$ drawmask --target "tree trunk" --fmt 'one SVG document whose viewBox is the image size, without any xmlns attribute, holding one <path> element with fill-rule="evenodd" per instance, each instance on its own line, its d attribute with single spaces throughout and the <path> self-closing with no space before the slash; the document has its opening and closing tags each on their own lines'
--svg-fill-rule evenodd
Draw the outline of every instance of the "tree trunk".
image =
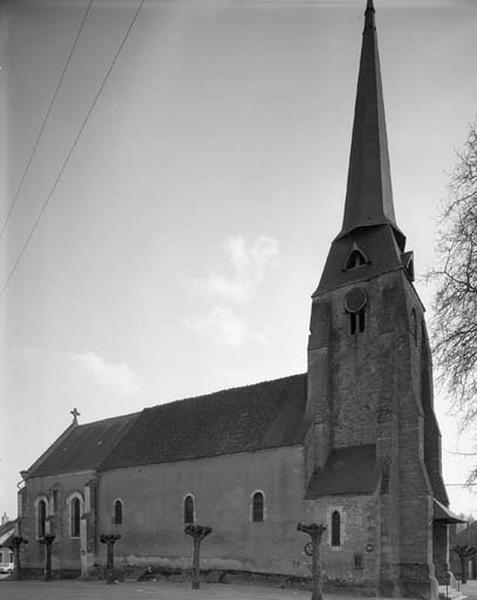
<svg viewBox="0 0 477 600">
<path fill-rule="evenodd" d="M 461 578 L 462 584 L 465 584 L 467 582 L 466 571 L 466 557 L 464 556 L 460 556 L 461 568 Z"/>
<path fill-rule="evenodd" d="M 320 539 L 314 538 L 316 539 L 312 539 L 313 554 L 312 557 L 312 579 L 313 583 L 312 592 L 312 596 L 311 600 L 322 600 L 322 583 L 320 563 Z"/>
<path fill-rule="evenodd" d="M 45 572 L 44 576 L 46 582 L 51 580 L 51 553 L 52 547 L 51 543 L 46 542 L 48 543 L 45 543 Z"/>
<path fill-rule="evenodd" d="M 307 525 L 301 522 L 297 523 L 297 530 L 310 536 L 312 549 L 312 596 L 311 600 L 322 600 L 322 582 L 320 558 L 320 546 L 323 532 L 327 529 L 321 524 L 314 523 Z"/>
<path fill-rule="evenodd" d="M 194 537 L 193 544 L 193 558 L 192 581 L 192 589 L 200 589 L 200 547 L 201 539 L 198 537 Z"/>
<path fill-rule="evenodd" d="M 106 582 L 108 584 L 114 584 L 114 542 L 109 541 L 107 544 L 107 564 L 106 569 L 107 573 Z"/>
</svg>

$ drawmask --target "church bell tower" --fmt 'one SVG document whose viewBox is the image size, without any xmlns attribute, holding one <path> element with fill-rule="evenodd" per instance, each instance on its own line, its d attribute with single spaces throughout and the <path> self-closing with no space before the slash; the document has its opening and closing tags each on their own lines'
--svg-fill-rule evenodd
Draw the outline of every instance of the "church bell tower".
<svg viewBox="0 0 477 600">
<path fill-rule="evenodd" d="M 365 16 L 342 230 L 332 243 L 319 284 L 313 295 L 308 350 L 308 380 L 307 417 L 309 425 L 306 446 L 307 499 L 318 504 L 322 515 L 325 505 L 356 507 L 346 517 L 349 528 L 357 518 L 370 525 L 363 544 L 367 550 L 356 548 L 351 552 L 363 552 L 370 574 L 374 573 L 378 595 L 437 598 L 437 579 L 444 583 L 447 573 L 447 523 L 445 513 L 448 501 L 441 474 L 440 434 L 433 408 L 432 374 L 429 344 L 424 319 L 424 309 L 413 285 L 413 254 L 405 248 L 406 238 L 397 225 L 394 210 L 373 0 L 368 0 Z M 339 547 L 329 562 L 339 563 Z M 342 560 L 346 561 L 346 544 L 342 544 Z M 436 518 L 436 506 L 441 509 L 441 519 Z"/>
</svg>

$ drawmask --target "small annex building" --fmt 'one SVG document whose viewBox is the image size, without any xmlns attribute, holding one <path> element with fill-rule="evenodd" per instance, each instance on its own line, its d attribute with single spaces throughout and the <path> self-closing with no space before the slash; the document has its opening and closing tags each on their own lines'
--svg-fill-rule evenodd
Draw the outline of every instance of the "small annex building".
<svg viewBox="0 0 477 600">
<path fill-rule="evenodd" d="M 75 414 L 71 425 L 23 475 L 25 484 L 19 493 L 19 529 L 30 542 L 23 549 L 22 565 L 30 569 L 42 569 L 45 548 L 35 541 L 47 534 L 54 534 L 52 569 L 59 574 L 89 572 L 105 563 L 105 549 L 99 540 L 101 534 L 121 534 L 114 550 L 118 567 L 190 568 L 191 544 L 183 526 L 191 521 L 214 527 L 202 548 L 202 568 L 295 578 L 310 576 L 310 562 L 303 548 L 308 539 L 297 530 L 297 521 L 322 523 L 327 527 L 321 548 L 325 582 L 386 596 L 437 599 L 438 582 L 445 583 L 448 577 L 448 524 L 454 522 L 441 473 L 441 437 L 434 412 L 431 357 L 422 304 L 413 285 L 413 253 L 405 248 L 405 237 L 397 225 L 394 212 L 373 1 L 367 0 L 343 224 L 331 246 L 318 287 L 312 295 L 307 373 L 146 408 L 142 412 L 80 425 Z"/>
<path fill-rule="evenodd" d="M 0 531 L 0 573 L 5 573 L 9 574 L 13 572 L 13 551 L 11 545 L 12 540 L 16 532 L 17 524 L 16 520 L 9 520 L 4 513 L 4 515 L 1 520 Z"/>
</svg>

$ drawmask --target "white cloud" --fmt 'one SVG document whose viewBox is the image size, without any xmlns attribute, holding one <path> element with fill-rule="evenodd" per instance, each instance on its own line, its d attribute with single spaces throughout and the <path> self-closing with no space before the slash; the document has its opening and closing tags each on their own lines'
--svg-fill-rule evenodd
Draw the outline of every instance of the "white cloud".
<svg viewBox="0 0 477 600">
<path fill-rule="evenodd" d="M 238 346 L 243 342 L 245 325 L 244 320 L 237 316 L 232 309 L 220 306 L 214 306 L 208 314 L 192 319 L 187 319 L 184 321 L 186 326 L 196 333 L 204 334 L 212 341 L 222 344 L 232 346 Z"/>
<path fill-rule="evenodd" d="M 252 244 L 248 244 L 242 235 L 228 237 L 221 246 L 230 264 L 232 272 L 229 277 L 218 274 L 212 270 L 204 277 L 192 279 L 192 284 L 199 293 L 230 302 L 243 302 L 254 296 L 258 287 L 262 283 L 266 269 L 274 266 L 278 263 L 279 243 L 276 239 L 263 235 L 258 236 Z"/>
<path fill-rule="evenodd" d="M 141 386 L 139 379 L 129 367 L 124 363 L 110 363 L 94 352 L 88 351 L 87 352 L 73 355 L 71 359 L 74 364 L 74 371 L 79 374 L 93 379 L 95 383 L 109 389 L 122 397 L 130 396 L 136 393 L 140 390 Z"/>
<path fill-rule="evenodd" d="M 196 318 L 188 319 L 184 321 L 185 326 L 196 333 L 203 334 L 211 341 L 220 345 L 233 346 L 239 346 L 249 339 L 263 343 L 267 342 L 266 336 L 259 332 L 251 331 L 247 325 L 244 318 L 237 315 L 233 309 L 227 307 L 216 305 L 206 314 Z"/>
<path fill-rule="evenodd" d="M 194 317 L 190 317 L 184 320 L 185 327 L 196 333 L 204 335 L 209 340 L 221 345 L 232 346 L 240 346 L 248 340 L 267 344 L 268 340 L 263 332 L 252 330 L 243 316 L 239 315 L 230 305 L 242 304 L 255 296 L 259 287 L 263 282 L 266 270 L 278 264 L 279 242 L 275 239 L 261 234 L 251 243 L 247 242 L 242 235 L 227 237 L 220 247 L 227 260 L 227 275 L 222 275 L 211 269 L 205 276 L 190 279 L 186 282 L 197 292 L 204 296 L 211 297 L 217 302 L 207 313 Z"/>
</svg>

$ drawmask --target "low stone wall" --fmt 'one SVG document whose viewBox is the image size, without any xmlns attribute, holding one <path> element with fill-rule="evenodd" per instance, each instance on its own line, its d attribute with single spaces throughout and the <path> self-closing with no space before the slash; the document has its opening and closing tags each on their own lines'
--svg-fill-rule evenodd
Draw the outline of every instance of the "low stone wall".
<svg viewBox="0 0 477 600">
<path fill-rule="evenodd" d="M 79 577 L 81 573 L 80 570 L 72 569 L 57 569 L 52 571 L 51 575 L 53 579 L 75 579 Z M 44 579 L 44 569 L 36 568 L 26 568 L 22 567 L 22 579 Z"/>
</svg>

